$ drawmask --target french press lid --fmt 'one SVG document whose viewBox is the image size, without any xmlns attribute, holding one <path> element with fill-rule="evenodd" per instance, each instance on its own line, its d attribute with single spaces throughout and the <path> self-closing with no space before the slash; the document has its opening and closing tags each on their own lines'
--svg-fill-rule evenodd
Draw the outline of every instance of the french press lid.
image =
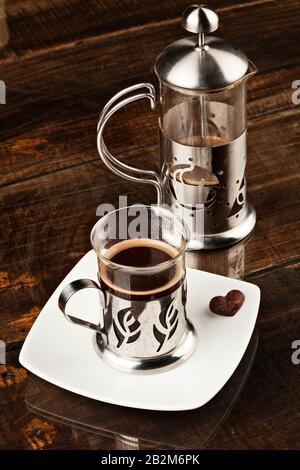
<svg viewBox="0 0 300 470">
<path fill-rule="evenodd" d="M 235 45 L 227 41 L 217 37 L 206 35 L 218 29 L 219 20 L 218 15 L 212 10 L 204 5 L 193 5 L 184 10 L 182 24 L 185 29 L 190 32 L 197 33 L 197 36 L 192 36 L 178 40 L 171 44 L 157 57 L 154 68 L 159 79 L 174 86 L 194 90 L 210 91 L 224 88 L 232 84 L 242 78 L 247 72 L 249 64 L 247 56 Z"/>
</svg>

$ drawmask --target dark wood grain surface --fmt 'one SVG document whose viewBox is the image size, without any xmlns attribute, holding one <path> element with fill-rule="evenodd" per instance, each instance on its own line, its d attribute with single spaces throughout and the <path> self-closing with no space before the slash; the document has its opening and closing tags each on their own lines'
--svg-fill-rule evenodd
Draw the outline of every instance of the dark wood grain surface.
<svg viewBox="0 0 300 470">
<path fill-rule="evenodd" d="M 248 240 L 226 250 L 187 255 L 190 266 L 251 281 L 262 289 L 262 299 L 256 334 L 243 361 L 228 384 L 210 404 L 192 413 L 152 413 L 109 406 L 75 396 L 35 378 L 19 365 L 17 358 L 24 339 L 43 305 L 64 276 L 89 248 L 89 231 L 96 220 L 96 207 L 103 201 L 116 202 L 119 194 L 128 194 L 130 202 L 154 202 L 155 194 L 151 188 L 133 186 L 112 175 L 99 160 L 95 143 L 97 115 L 106 100 L 123 87 L 145 79 L 155 80 L 151 67 L 156 56 L 166 45 L 184 34 L 180 24 L 181 11 L 189 4 L 186 0 L 150 1 L 43 0 L 39 2 L 28 0 L 0 1 L 0 79 L 5 81 L 7 89 L 7 105 L 0 105 L 0 195 L 0 340 L 5 341 L 8 352 L 7 365 L 0 365 L 0 448 L 39 449 L 74 448 L 107 449 L 168 447 L 234 449 L 265 448 L 300 448 L 300 367 L 291 363 L 291 343 L 300 337 L 300 295 L 299 291 L 300 225 L 300 107 L 292 103 L 292 82 L 300 78 L 300 1 L 296 0 L 209 1 L 220 14 L 221 23 L 219 35 L 236 42 L 259 67 L 259 75 L 249 83 L 248 102 L 249 128 L 247 176 L 249 198 L 256 207 L 258 219 L 255 232 Z M 107 142 L 112 152 L 126 162 L 149 169 L 158 167 L 157 113 L 151 112 L 146 102 L 118 112 L 107 128 Z"/>
</svg>

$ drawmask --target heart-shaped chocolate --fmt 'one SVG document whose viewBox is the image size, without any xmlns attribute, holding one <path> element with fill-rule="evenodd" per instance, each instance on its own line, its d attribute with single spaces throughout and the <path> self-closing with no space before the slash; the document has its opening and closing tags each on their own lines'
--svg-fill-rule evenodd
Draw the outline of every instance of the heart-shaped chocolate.
<svg viewBox="0 0 300 470">
<path fill-rule="evenodd" d="M 242 292 L 238 290 L 230 290 L 226 296 L 217 296 L 211 299 L 209 306 L 210 309 L 213 313 L 224 316 L 234 316 L 242 306 L 244 302 L 245 298 Z"/>
</svg>

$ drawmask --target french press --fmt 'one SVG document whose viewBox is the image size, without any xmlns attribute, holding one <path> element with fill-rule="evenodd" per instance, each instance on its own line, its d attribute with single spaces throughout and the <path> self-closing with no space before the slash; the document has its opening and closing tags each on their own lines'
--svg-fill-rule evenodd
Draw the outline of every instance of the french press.
<svg viewBox="0 0 300 470">
<path fill-rule="evenodd" d="M 255 209 L 246 201 L 246 186 L 245 173 L 247 150 L 246 142 L 247 134 L 246 111 L 246 84 L 249 78 L 256 73 L 256 67 L 236 45 L 217 37 L 208 35 L 218 28 L 219 19 L 216 13 L 205 5 L 193 5 L 184 10 L 182 23 L 185 30 L 197 34 L 173 42 L 157 57 L 154 67 L 160 86 L 160 116 L 159 120 L 161 163 L 161 173 L 134 168 L 119 161 L 108 151 L 103 139 L 103 130 L 109 118 L 124 105 L 143 98 L 149 98 L 152 110 L 156 102 L 154 85 L 147 83 L 141 83 L 125 89 L 114 96 L 104 107 L 100 115 L 97 131 L 97 142 L 99 154 L 104 162 L 113 172 L 134 182 L 153 184 L 156 188 L 158 203 L 166 203 L 176 215 L 184 219 L 191 232 L 191 239 L 188 248 L 193 250 L 219 248 L 234 244 L 244 238 L 253 230 L 256 220 Z"/>
</svg>

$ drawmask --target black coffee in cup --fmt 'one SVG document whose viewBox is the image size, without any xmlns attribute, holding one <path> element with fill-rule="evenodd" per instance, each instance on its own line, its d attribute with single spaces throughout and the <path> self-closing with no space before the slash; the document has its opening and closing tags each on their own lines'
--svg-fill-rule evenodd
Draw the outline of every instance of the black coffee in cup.
<svg viewBox="0 0 300 470">
<path fill-rule="evenodd" d="M 99 264 L 100 282 L 102 289 L 122 298 L 129 300 L 154 300 L 168 295 L 177 289 L 182 282 L 184 277 L 184 268 L 183 257 L 178 256 L 179 253 L 177 249 L 165 242 L 152 239 L 128 239 L 116 243 L 105 252 L 105 261 L 99 258 Z"/>
</svg>

